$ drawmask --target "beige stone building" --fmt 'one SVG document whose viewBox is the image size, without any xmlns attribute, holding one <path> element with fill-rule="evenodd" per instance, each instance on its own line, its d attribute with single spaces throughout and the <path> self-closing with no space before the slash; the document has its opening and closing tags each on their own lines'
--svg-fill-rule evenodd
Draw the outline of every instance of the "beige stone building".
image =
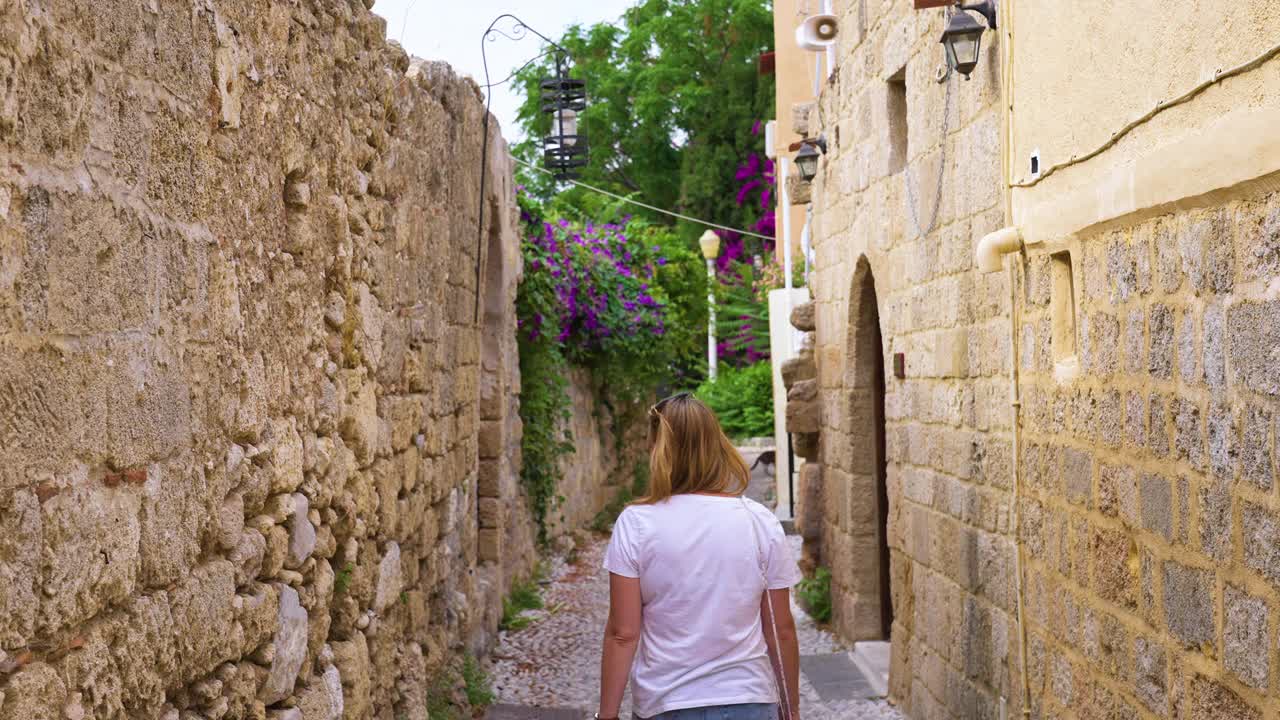
<svg viewBox="0 0 1280 720">
<path fill-rule="evenodd" d="M 518 484 L 520 436 L 513 300 L 521 268 L 510 160 L 495 126 L 484 138 L 479 88 L 442 64 L 413 60 L 385 38 L 386 24 L 361 2 L 18 2 L 0 6 L 0 719 L 425 719 L 428 695 L 442 669 L 491 642 L 509 583 L 533 566 L 533 528 Z M 574 378 L 578 455 L 560 493 L 573 497 L 552 532 L 578 528 L 609 498 L 617 447 L 586 380 Z"/>
<path fill-rule="evenodd" d="M 1276 444 L 1280 423 L 1280 171 L 1280 7 L 1271 2 L 1152 4 L 1003 0 L 971 80 L 946 74 L 940 37 L 948 21 L 944 8 L 917 10 L 909 0 L 836 0 L 840 25 L 835 73 L 822 89 L 812 132 L 829 145 L 812 188 L 816 258 L 813 309 L 797 313 L 797 326 L 813 332 L 813 351 L 787 370 L 799 413 L 813 396 L 821 430 L 802 476 L 800 520 L 810 560 L 832 568 L 835 627 L 850 640 L 891 639 L 890 695 L 912 719 L 1017 717 L 1229 720 L 1275 720 L 1280 717 L 1280 507 Z"/>
</svg>

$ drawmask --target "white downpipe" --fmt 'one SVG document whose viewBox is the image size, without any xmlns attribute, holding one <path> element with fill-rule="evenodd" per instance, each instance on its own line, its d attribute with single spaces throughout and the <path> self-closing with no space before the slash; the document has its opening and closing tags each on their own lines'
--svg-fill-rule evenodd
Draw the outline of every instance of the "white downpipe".
<svg viewBox="0 0 1280 720">
<path fill-rule="evenodd" d="M 1003 266 L 1003 256 L 1021 250 L 1023 246 L 1022 236 L 1018 228 L 1010 226 L 996 231 L 985 236 L 979 241 L 975 253 L 975 261 L 980 271 L 989 273 L 1001 270 Z"/>
<path fill-rule="evenodd" d="M 1013 484 L 1013 493 L 1011 513 L 1013 539 L 1015 544 L 1015 584 L 1017 611 L 1019 664 L 1021 668 L 1021 702 L 1023 718 L 1030 718 L 1030 689 L 1026 663 L 1026 632 L 1024 576 L 1025 568 L 1024 547 L 1020 540 L 1020 502 L 1023 482 L 1020 465 L 1021 437 L 1020 416 L 1021 404 L 1019 387 L 1017 293 L 1017 264 L 1015 256 L 1008 262 L 1009 304 L 1009 391 L 1012 450 L 1010 462 Z M 1006 227 L 982 237 L 975 251 L 975 260 L 980 272 L 995 272 L 1004 268 L 1005 258 L 1023 249 L 1021 234 L 1016 227 Z"/>
<path fill-rule="evenodd" d="M 787 187 L 787 180 L 789 176 L 789 158 L 785 157 L 779 158 L 779 204 L 782 210 L 782 224 L 784 263 L 784 288 L 788 290 L 792 289 L 792 285 L 791 208 Z"/>
<path fill-rule="evenodd" d="M 1008 267 L 1008 275 L 1010 303 L 1009 312 L 1010 411 L 1012 442 L 1011 470 L 1014 490 L 1012 503 L 1012 529 L 1015 545 L 1015 583 L 1018 636 L 1018 646 L 1021 682 L 1021 710 L 1023 718 L 1027 720 L 1031 717 L 1030 696 L 1030 682 L 1027 672 L 1027 646 L 1025 592 L 1025 566 L 1024 547 L 1020 540 L 1020 503 L 1023 479 L 1021 475 L 1020 453 L 1021 443 L 1020 412 L 1021 408 L 1018 363 L 1018 320 L 1016 312 L 1016 258 L 1011 258 Z"/>
<path fill-rule="evenodd" d="M 801 232 L 801 248 L 804 261 L 804 272 L 803 276 L 805 285 L 808 285 L 808 277 L 810 272 L 811 232 L 810 230 L 812 221 L 812 207 L 806 209 L 806 220 Z"/>
</svg>

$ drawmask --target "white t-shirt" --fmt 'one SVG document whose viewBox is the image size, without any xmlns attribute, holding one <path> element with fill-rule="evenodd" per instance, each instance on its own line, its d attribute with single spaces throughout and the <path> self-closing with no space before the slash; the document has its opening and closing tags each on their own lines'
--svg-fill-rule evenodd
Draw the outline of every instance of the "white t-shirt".
<svg viewBox="0 0 1280 720">
<path fill-rule="evenodd" d="M 631 677 L 633 703 L 636 714 L 644 719 L 676 709 L 744 703 L 778 703 L 776 688 L 764 638 L 760 610 L 765 583 L 761 571 L 764 562 L 770 590 L 791 587 L 801 578 L 778 519 L 759 503 L 734 497 L 680 494 L 654 505 L 631 505 L 619 515 L 603 566 L 612 573 L 640 579 L 643 627 Z"/>
</svg>

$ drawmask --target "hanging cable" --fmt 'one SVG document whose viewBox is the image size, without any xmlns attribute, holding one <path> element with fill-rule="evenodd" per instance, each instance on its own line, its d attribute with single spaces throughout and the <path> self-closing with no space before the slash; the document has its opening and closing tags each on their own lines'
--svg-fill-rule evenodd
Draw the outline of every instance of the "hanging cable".
<svg viewBox="0 0 1280 720">
<path fill-rule="evenodd" d="M 1212 77 L 1202 82 L 1183 94 L 1169 101 L 1160 101 L 1149 111 L 1128 123 L 1097 148 L 1083 155 L 1073 156 L 1068 160 L 1049 167 L 1038 177 L 1028 181 L 1012 182 L 1008 186 L 1019 188 L 1033 187 L 1059 170 L 1088 160 L 1104 152 L 1133 130 L 1164 111 L 1187 102 L 1208 88 L 1226 79 L 1256 68 L 1280 53 L 1280 45 L 1276 45 L 1251 60 L 1224 71 L 1219 68 Z"/>
<path fill-rule="evenodd" d="M 775 237 L 723 225 L 685 215 L 658 207 L 584 183 L 574 180 L 568 180 L 569 183 L 587 190 L 600 194 L 665 215 L 713 228 L 766 240 L 775 241 Z M 549 170 L 527 162 L 511 154 L 510 158 L 517 163 L 533 170 L 547 174 L 554 174 Z"/>
</svg>

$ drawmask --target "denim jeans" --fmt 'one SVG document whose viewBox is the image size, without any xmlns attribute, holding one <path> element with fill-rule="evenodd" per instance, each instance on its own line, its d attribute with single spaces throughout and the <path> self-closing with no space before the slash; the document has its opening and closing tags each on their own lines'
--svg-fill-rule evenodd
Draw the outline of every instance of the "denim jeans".
<svg viewBox="0 0 1280 720">
<path fill-rule="evenodd" d="M 777 720 L 777 705 L 769 704 L 753 703 L 702 707 L 674 710 L 662 713 L 646 720 Z"/>
</svg>

